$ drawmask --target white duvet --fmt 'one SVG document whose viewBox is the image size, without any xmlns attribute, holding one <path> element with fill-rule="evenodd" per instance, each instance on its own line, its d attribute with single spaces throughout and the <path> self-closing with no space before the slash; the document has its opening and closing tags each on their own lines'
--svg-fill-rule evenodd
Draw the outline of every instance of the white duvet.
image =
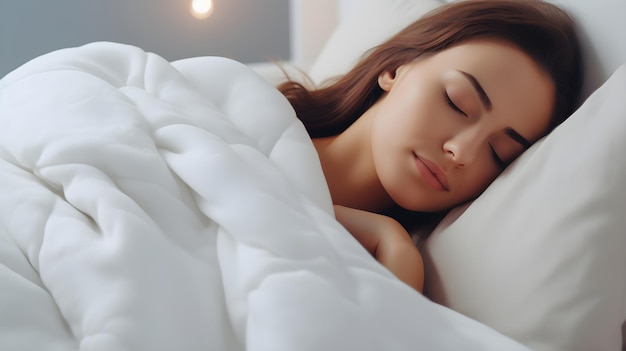
<svg viewBox="0 0 626 351">
<path fill-rule="evenodd" d="M 110 43 L 95 43 L 82 47 L 57 51 L 33 60 L 0 80 L 0 350 L 228 350 L 525 350 L 522 346 L 475 321 L 433 303 L 404 284 L 380 265 L 334 220 L 330 198 L 313 145 L 284 97 L 243 65 L 224 58 L 193 58 L 172 63 L 134 47 Z"/>
</svg>

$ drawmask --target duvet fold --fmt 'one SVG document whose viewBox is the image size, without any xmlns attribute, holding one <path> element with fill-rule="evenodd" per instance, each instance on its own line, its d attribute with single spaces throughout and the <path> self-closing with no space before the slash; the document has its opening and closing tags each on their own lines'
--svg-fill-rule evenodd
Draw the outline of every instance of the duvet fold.
<svg viewBox="0 0 626 351">
<path fill-rule="evenodd" d="M 475 321 L 433 303 L 403 284 L 372 258 L 334 218 L 330 196 L 312 143 L 285 97 L 244 65 L 222 57 L 196 57 L 171 63 L 154 54 L 126 45 L 105 42 L 51 52 L 23 65 L 0 81 L 0 345 L 7 350 L 404 350 L 524 350 L 522 346 Z"/>
</svg>

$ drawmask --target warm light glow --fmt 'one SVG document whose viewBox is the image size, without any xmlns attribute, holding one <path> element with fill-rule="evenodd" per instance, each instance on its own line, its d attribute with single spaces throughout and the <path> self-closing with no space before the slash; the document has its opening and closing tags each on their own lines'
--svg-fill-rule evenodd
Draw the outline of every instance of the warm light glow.
<svg viewBox="0 0 626 351">
<path fill-rule="evenodd" d="M 213 10 L 213 0 L 192 0 L 191 7 L 191 12 L 193 16 L 199 19 L 204 19 L 208 17 L 212 14 Z"/>
</svg>

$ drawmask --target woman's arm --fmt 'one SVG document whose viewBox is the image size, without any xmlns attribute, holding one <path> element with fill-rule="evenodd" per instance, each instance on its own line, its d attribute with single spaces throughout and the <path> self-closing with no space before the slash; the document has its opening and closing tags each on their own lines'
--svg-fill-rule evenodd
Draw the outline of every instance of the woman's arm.
<svg viewBox="0 0 626 351">
<path fill-rule="evenodd" d="M 390 217 L 366 211 L 335 205 L 335 212 L 336 218 L 376 259 L 400 279 L 420 292 L 423 290 L 424 274 L 422 256 L 405 229 L 395 220 Z"/>
</svg>

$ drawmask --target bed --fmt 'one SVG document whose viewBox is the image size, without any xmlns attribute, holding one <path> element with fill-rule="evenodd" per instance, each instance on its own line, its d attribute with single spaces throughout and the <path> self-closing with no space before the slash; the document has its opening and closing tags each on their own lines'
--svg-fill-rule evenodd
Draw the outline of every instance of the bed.
<svg viewBox="0 0 626 351">
<path fill-rule="evenodd" d="M 134 46 L 102 42 L 56 51 L 27 63 L 0 80 L 0 344 L 2 350 L 575 350 L 622 350 L 622 327 L 626 318 L 626 188 L 623 184 L 626 119 L 626 45 L 611 39 L 625 29 L 620 17 L 626 10 L 623 1 L 607 0 L 592 5 L 583 0 L 562 2 L 580 22 L 589 69 L 585 86 L 586 101 L 568 121 L 525 153 L 474 202 L 451 211 L 422 246 L 426 267 L 426 290 L 423 296 L 402 283 L 376 261 L 334 220 L 331 201 L 313 146 L 286 100 L 272 87 L 283 78 L 273 63 L 244 65 L 226 58 L 195 57 L 172 62 Z M 304 71 L 317 83 L 347 70 L 361 53 L 443 1 L 301 1 L 293 2 L 294 61 L 282 64 L 293 76 Z"/>
</svg>

